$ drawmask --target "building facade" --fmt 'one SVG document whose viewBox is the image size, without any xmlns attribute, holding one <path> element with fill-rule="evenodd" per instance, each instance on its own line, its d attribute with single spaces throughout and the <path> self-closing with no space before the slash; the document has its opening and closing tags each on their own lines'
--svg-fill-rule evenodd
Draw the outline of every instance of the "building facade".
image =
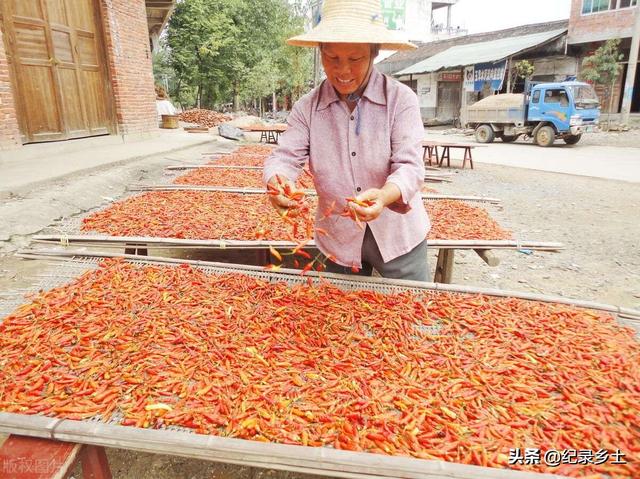
<svg viewBox="0 0 640 479">
<path fill-rule="evenodd" d="M 428 42 L 468 33 L 451 23 L 451 9 L 459 0 L 381 0 L 383 16 L 388 28 L 403 32 L 411 40 L 417 42 Z M 446 10 L 446 20 L 440 21 L 435 20 L 434 12 Z"/>
<path fill-rule="evenodd" d="M 389 29 L 401 32 L 404 37 L 416 44 L 421 44 L 466 35 L 467 31 L 453 24 L 451 18 L 451 9 L 459 0 L 442 0 L 438 1 L 426 0 L 381 0 L 382 11 L 385 24 Z M 376 59 L 380 62 L 394 53 L 390 51 L 382 51 Z M 436 12 L 446 12 L 445 16 L 440 14 L 444 21 L 436 19 Z"/>
<path fill-rule="evenodd" d="M 508 74 L 519 60 L 527 60 L 534 66 L 533 81 L 561 81 L 580 77 L 583 60 L 609 39 L 619 38 L 622 57 L 620 72 L 616 79 L 610 101 L 605 101 L 604 88 L 596 85 L 596 90 L 602 101 L 602 112 L 621 112 L 622 94 L 628 74 L 631 43 L 636 18 L 640 13 L 639 0 L 572 0 L 570 20 L 522 26 L 504 30 L 452 38 L 421 44 L 418 50 L 411 52 L 399 52 L 379 63 L 378 68 L 412 87 L 419 98 L 423 119 L 427 123 L 464 122 L 465 107 L 495 92 L 522 91 L 523 81 Z M 640 113 L 640 65 L 637 65 L 631 105 L 631 113 Z M 464 78 L 469 75 L 484 77 L 498 75 L 490 85 L 486 82 L 479 85 L 478 81 L 465 83 Z"/>
<path fill-rule="evenodd" d="M 0 130 L 0 149 L 20 148 L 23 144 L 107 135 L 121 135 L 125 137 L 138 137 L 152 134 L 158 129 L 150 41 L 149 9 L 145 0 L 5 0 L 0 3 L 0 114 L 2 118 Z"/>
<path fill-rule="evenodd" d="M 611 103 L 602 105 L 602 111 L 616 113 L 620 112 L 622 101 L 622 93 L 627 77 L 630 50 L 636 16 L 640 14 L 637 0 L 572 0 L 568 36 L 569 54 L 577 58 L 579 67 L 581 67 L 583 59 L 591 54 L 609 39 L 621 39 L 620 50 L 622 54 L 621 71 L 616 80 L 613 90 Z M 631 111 L 635 113 L 640 112 L 640 68 L 636 68 L 636 73 L 632 100 Z M 602 99 L 603 87 L 595 87 Z"/>
<path fill-rule="evenodd" d="M 464 123 L 465 107 L 495 92 L 521 92 L 524 88 L 524 81 L 509 74 L 514 65 L 521 60 L 528 60 L 534 67 L 534 73 L 531 79 L 535 81 L 561 81 L 576 76 L 578 67 L 576 59 L 565 54 L 568 22 L 564 20 L 523 26 L 492 32 L 488 32 L 426 43 L 414 52 L 399 52 L 379 64 L 378 68 L 410 86 L 418 95 L 423 121 L 428 124 Z"/>
</svg>

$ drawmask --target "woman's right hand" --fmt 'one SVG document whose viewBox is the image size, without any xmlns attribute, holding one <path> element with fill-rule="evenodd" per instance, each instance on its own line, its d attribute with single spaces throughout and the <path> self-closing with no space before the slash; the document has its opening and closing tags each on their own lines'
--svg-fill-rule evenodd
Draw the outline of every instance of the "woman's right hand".
<svg viewBox="0 0 640 479">
<path fill-rule="evenodd" d="M 296 206 L 296 202 L 289 199 L 283 194 L 269 194 L 268 196 L 271 203 L 280 215 L 284 215 L 290 208 Z M 282 191 L 284 185 L 288 185 L 288 189 L 293 192 L 297 192 L 295 184 L 285 177 L 280 176 L 280 181 L 279 183 L 277 175 L 273 175 L 270 179 L 268 183 L 273 186 L 274 189 Z"/>
</svg>

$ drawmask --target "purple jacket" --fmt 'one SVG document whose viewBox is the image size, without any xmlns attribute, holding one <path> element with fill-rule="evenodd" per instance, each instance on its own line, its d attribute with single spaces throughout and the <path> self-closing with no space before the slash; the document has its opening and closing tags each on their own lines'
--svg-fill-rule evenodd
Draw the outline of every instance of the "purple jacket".
<svg viewBox="0 0 640 479">
<path fill-rule="evenodd" d="M 425 239 L 430 228 L 430 223 L 420 195 L 425 175 L 421 145 L 424 133 L 417 97 L 410 88 L 381 74 L 374 68 L 357 108 L 350 112 L 345 102 L 341 101 L 331 84 L 327 80 L 296 102 L 288 119 L 289 128 L 280 136 L 279 145 L 265 162 L 263 179 L 265 183 L 276 173 L 295 181 L 308 161 L 319 198 L 319 207 L 316 213 L 316 226 L 326 230 L 330 235 L 316 235 L 315 241 L 322 254 L 335 256 L 336 262 L 344 266 L 361 267 L 361 249 L 364 233 L 352 219 L 338 216 L 346 204 L 345 199 L 371 188 L 381 188 L 387 181 L 396 184 L 403 195 L 400 201 L 384 209 L 378 218 L 368 223 L 385 262 L 407 253 Z M 335 215 L 321 219 L 335 200 Z"/>
</svg>

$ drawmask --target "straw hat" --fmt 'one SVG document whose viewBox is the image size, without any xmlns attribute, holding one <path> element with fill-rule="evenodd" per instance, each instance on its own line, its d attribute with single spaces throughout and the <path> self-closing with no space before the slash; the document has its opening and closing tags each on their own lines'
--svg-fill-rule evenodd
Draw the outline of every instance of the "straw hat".
<svg viewBox="0 0 640 479">
<path fill-rule="evenodd" d="M 287 40 L 288 45 L 307 47 L 316 47 L 323 43 L 361 43 L 380 44 L 380 49 L 391 50 L 410 50 L 418 47 L 404 39 L 396 32 L 387 29 L 383 21 L 381 6 L 381 0 L 324 0 L 319 24 L 310 31 Z"/>
</svg>

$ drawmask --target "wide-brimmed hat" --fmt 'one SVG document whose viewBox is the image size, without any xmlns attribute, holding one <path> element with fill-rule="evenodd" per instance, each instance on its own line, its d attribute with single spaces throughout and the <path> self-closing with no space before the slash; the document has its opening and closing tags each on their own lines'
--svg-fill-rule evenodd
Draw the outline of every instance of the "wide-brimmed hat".
<svg viewBox="0 0 640 479">
<path fill-rule="evenodd" d="M 288 45 L 307 47 L 315 47 L 323 43 L 361 43 L 380 44 L 380 49 L 391 50 L 406 50 L 418 48 L 417 46 L 404 39 L 400 33 L 387 29 L 383 20 L 380 0 L 325 0 L 322 8 L 320 22 L 311 31 L 291 38 L 287 40 Z"/>
</svg>

